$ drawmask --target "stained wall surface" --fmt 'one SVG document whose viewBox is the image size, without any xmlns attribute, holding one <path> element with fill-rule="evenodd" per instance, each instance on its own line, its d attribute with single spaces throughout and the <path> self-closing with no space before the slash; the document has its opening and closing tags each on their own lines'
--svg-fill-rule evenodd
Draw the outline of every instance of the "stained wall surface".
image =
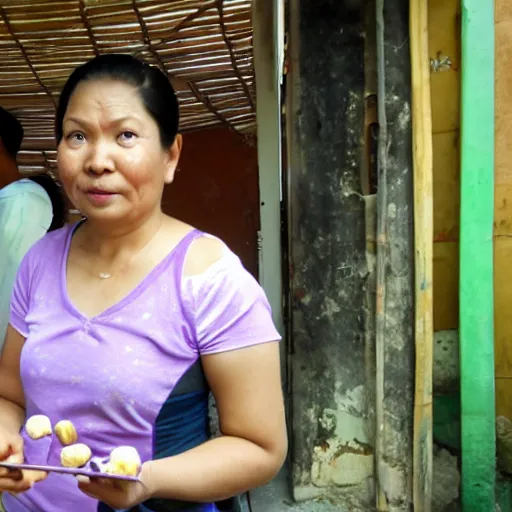
<svg viewBox="0 0 512 512">
<path fill-rule="evenodd" d="M 258 158 L 255 140 L 250 144 L 239 135 L 227 128 L 214 128 L 184 134 L 183 150 L 174 183 L 165 188 L 162 206 L 165 212 L 223 239 L 228 245 L 242 260 L 247 269 L 257 278 L 258 272 L 258 253 L 259 207 Z"/>
</svg>

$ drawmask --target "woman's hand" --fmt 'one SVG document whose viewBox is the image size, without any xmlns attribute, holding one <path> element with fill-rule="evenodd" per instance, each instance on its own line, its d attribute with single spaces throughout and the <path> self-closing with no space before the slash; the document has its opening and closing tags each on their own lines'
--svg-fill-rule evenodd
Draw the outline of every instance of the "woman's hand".
<svg viewBox="0 0 512 512">
<path fill-rule="evenodd" d="M 47 473 L 38 471 L 14 470 L 0 467 L 0 492 L 5 491 L 13 493 L 18 493 L 26 491 L 32 487 L 34 483 L 42 480 L 47 477 Z M 0 427 L 0 460 L 13 463 L 23 463 L 24 459 L 23 452 L 23 440 L 19 434 L 14 435 Z"/>
<path fill-rule="evenodd" d="M 140 482 L 135 482 L 118 480 L 103 478 L 93 479 L 83 476 L 77 476 L 78 484 L 79 489 L 87 495 L 98 500 L 114 509 L 125 509 L 130 508 L 147 500 L 154 497 L 148 482 L 151 480 L 149 474 L 149 468 L 147 464 L 143 464 L 139 476 Z"/>
</svg>

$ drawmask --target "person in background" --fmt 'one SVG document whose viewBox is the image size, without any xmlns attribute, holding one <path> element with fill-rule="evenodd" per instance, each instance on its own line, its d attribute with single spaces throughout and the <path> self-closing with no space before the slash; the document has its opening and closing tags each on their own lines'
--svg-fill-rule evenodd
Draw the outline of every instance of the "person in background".
<svg viewBox="0 0 512 512">
<path fill-rule="evenodd" d="M 96 57 L 73 71 L 60 96 L 56 119 L 58 177 L 69 199 L 86 219 L 46 235 L 29 250 L 20 265 L 12 297 L 10 323 L 0 362 L 0 458 L 35 464 L 60 465 L 61 444 L 53 435 L 34 441 L 27 432 L 25 419 L 44 414 L 53 425 L 65 418 L 75 426 L 79 441 L 90 448 L 94 460 L 105 461 L 119 445 L 135 448 L 142 459 L 139 481 L 118 485 L 109 480 L 81 477 L 78 482 L 68 475 L 0 471 L 0 490 L 6 512 L 106 512 L 132 510 L 144 512 L 216 512 L 232 509 L 230 498 L 269 482 L 283 465 L 287 451 L 287 434 L 280 372 L 279 335 L 273 323 L 270 305 L 260 285 L 222 241 L 162 212 L 161 203 L 164 185 L 172 183 L 182 147 L 177 97 L 164 72 L 128 55 L 107 54 Z M 209 434 L 208 401 L 211 392 L 215 398 L 222 435 L 212 439 Z M 191 190 L 190 201 L 198 201 Z"/>
<path fill-rule="evenodd" d="M 16 160 L 23 138 L 23 129 L 19 121 L 8 111 L 0 107 L 0 349 L 1 349 L 8 325 L 10 300 L 17 270 L 24 255 L 33 244 L 49 231 L 62 227 L 65 220 L 65 203 L 58 186 L 50 176 L 43 174 L 26 178 L 19 173 Z"/>
</svg>

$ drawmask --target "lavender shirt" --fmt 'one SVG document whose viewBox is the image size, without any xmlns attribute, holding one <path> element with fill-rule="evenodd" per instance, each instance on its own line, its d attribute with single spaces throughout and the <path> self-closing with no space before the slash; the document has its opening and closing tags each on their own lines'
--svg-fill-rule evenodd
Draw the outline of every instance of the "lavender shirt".
<svg viewBox="0 0 512 512">
<path fill-rule="evenodd" d="M 182 376 L 197 363 L 201 355 L 219 353 L 280 339 L 272 322 L 270 306 L 261 288 L 235 255 L 226 248 L 223 257 L 199 276 L 182 276 L 184 260 L 190 244 L 203 233 L 191 231 L 178 245 L 136 288 L 123 299 L 103 312 L 91 318 L 79 312 L 70 301 L 66 288 L 66 264 L 74 226 L 68 226 L 45 236 L 30 249 L 19 268 L 11 303 L 11 325 L 26 338 L 21 355 L 21 377 L 26 400 L 26 415 L 47 414 L 53 424 L 62 419 L 72 420 L 79 434 L 79 441 L 88 444 L 95 457 L 106 457 L 115 446 L 124 445 L 136 446 L 144 462 L 155 457 L 155 422 L 165 403 Z M 97 502 L 78 491 L 75 477 L 53 473 L 20 496 L 4 495 L 3 500 L 7 512 L 95 512 L 102 509 Z M 22 428 L 26 463 L 59 465 L 61 446 L 55 435 L 32 441 Z"/>
</svg>

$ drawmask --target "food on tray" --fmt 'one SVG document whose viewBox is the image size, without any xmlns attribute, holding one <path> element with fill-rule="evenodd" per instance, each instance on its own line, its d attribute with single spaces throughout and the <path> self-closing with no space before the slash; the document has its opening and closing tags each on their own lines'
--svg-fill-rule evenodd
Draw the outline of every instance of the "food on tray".
<svg viewBox="0 0 512 512">
<path fill-rule="evenodd" d="M 121 446 L 112 450 L 109 461 L 105 468 L 105 471 L 110 474 L 129 476 L 137 476 L 141 467 L 141 460 L 136 448 L 129 446 Z"/>
<path fill-rule="evenodd" d="M 83 466 L 88 462 L 92 455 L 91 449 L 86 445 L 82 443 L 78 443 L 63 447 L 61 453 L 61 462 L 62 466 L 66 467 L 77 468 Z"/>
<path fill-rule="evenodd" d="M 70 420 L 60 420 L 53 429 L 49 418 L 44 415 L 40 414 L 31 416 L 26 422 L 25 427 L 27 434 L 33 439 L 39 439 L 45 436 L 55 433 L 60 442 L 63 446 L 60 456 L 61 466 L 68 468 L 81 468 L 87 464 L 92 457 L 92 451 L 85 443 L 78 443 L 78 434 L 76 428 Z M 102 464 L 104 472 L 112 475 L 136 477 L 140 471 L 142 463 L 138 451 L 133 446 L 120 446 L 113 449 L 106 464 Z"/>
<path fill-rule="evenodd" d="M 40 414 L 31 416 L 27 421 L 26 420 L 25 429 L 28 435 L 33 439 L 38 439 L 48 435 L 52 435 L 52 428 L 50 420 L 47 416 Z"/>
<path fill-rule="evenodd" d="M 76 443 L 78 439 L 78 435 L 76 430 L 72 422 L 68 420 L 61 420 L 55 425 L 54 430 L 58 438 L 63 445 L 70 445 Z"/>
</svg>

